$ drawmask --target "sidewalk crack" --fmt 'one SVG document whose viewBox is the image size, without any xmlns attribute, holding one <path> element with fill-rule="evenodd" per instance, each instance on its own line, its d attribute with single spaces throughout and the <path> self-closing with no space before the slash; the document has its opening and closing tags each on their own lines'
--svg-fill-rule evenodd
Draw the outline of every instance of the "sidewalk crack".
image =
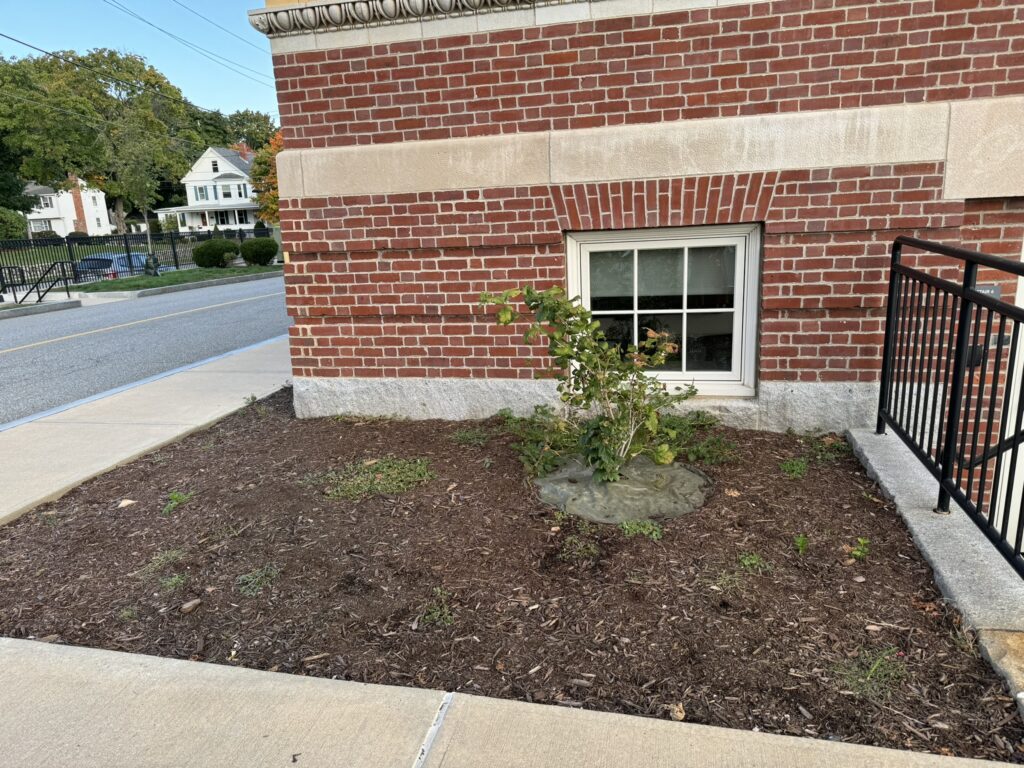
<svg viewBox="0 0 1024 768">
<path fill-rule="evenodd" d="M 412 768 L 421 768 L 425 765 L 431 749 L 444 721 L 450 705 L 454 697 L 454 692 L 446 692 L 440 704 L 434 719 L 425 736 L 417 757 Z"/>
</svg>

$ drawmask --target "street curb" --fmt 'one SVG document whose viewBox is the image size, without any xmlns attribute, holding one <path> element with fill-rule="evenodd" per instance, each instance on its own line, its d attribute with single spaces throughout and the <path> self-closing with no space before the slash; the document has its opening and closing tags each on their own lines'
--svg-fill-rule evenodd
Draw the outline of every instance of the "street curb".
<svg viewBox="0 0 1024 768">
<path fill-rule="evenodd" d="M 78 299 L 132 299 L 173 293 L 209 287 L 234 284 L 281 277 L 284 270 L 258 274 L 237 276 L 155 288 L 143 289 L 135 291 L 71 292 Z"/>
<path fill-rule="evenodd" d="M 83 303 L 78 298 L 73 300 L 54 302 L 35 304 L 12 309 L 6 309 L 0 310 L 0 320 L 39 314 L 43 314 L 56 311 L 81 307 Z"/>
</svg>

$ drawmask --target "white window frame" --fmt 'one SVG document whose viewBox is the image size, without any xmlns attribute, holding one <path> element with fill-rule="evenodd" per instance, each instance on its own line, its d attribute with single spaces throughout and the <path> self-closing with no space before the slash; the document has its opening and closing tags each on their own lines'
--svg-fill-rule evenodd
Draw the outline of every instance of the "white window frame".
<svg viewBox="0 0 1024 768">
<path fill-rule="evenodd" d="M 221 190 L 221 197 L 224 199 L 231 199 L 233 195 L 231 184 L 222 185 Z"/>
<path fill-rule="evenodd" d="M 736 245 L 736 296 L 733 329 L 733 363 L 731 371 L 671 372 L 655 372 L 651 374 L 666 383 L 671 391 L 690 383 L 696 386 L 699 396 L 742 397 L 756 397 L 757 347 L 761 242 L 761 225 L 744 224 L 695 227 L 570 233 L 567 237 L 567 278 L 569 295 L 580 298 L 585 306 L 590 307 L 589 256 L 591 252 L 613 249 L 634 250 L 731 245 Z M 596 314 L 636 314 L 636 305 L 638 271 L 634 264 L 634 309 L 615 312 L 600 312 Z M 654 314 L 684 314 L 684 342 L 686 334 L 686 313 L 681 310 L 654 310 Z M 653 312 L 641 309 L 640 314 Z M 685 349 L 682 362 L 685 369 Z"/>
<path fill-rule="evenodd" d="M 215 159 L 211 161 L 211 166 L 212 172 L 217 173 L 219 172 L 219 161 Z"/>
<path fill-rule="evenodd" d="M 197 201 L 206 201 L 208 198 L 208 194 L 206 186 L 195 186 L 195 196 Z"/>
</svg>

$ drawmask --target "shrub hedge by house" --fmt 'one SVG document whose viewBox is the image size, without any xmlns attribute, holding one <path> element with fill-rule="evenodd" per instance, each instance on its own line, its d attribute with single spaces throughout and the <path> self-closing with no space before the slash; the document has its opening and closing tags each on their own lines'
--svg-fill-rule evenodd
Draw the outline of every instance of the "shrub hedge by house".
<svg viewBox="0 0 1024 768">
<path fill-rule="evenodd" d="M 241 255 L 243 259 L 247 264 L 252 265 L 264 266 L 270 264 L 277 254 L 279 247 L 277 241 L 271 238 L 254 238 L 243 242 L 241 246 Z"/>
<path fill-rule="evenodd" d="M 216 238 L 201 243 L 194 248 L 192 254 L 194 263 L 199 267 L 206 268 L 224 268 L 239 252 L 238 243 L 220 238 Z"/>
<path fill-rule="evenodd" d="M 85 232 L 75 230 L 69 233 L 66 237 L 66 239 L 71 240 L 79 240 L 88 239 L 89 235 Z"/>
</svg>

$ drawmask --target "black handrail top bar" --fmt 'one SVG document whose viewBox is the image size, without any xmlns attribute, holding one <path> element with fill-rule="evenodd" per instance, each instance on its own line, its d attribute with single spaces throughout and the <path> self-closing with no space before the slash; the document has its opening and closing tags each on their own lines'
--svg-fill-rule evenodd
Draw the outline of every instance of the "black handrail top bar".
<svg viewBox="0 0 1024 768">
<path fill-rule="evenodd" d="M 1024 263 L 961 248 L 901 235 L 895 238 L 895 242 L 914 248 L 928 251 L 953 258 L 1008 272 L 1020 276 L 1024 276 Z"/>
</svg>

